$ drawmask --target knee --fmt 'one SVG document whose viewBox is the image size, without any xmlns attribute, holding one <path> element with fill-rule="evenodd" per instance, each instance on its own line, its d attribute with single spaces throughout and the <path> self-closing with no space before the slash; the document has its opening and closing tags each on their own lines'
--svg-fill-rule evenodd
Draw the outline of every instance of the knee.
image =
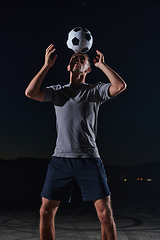
<svg viewBox="0 0 160 240">
<path fill-rule="evenodd" d="M 40 216 L 42 216 L 46 214 L 47 212 L 44 206 L 42 205 L 44 204 L 42 204 L 39 210 Z"/>
<path fill-rule="evenodd" d="M 42 204 L 39 211 L 40 215 L 41 219 L 42 218 L 46 217 L 50 215 L 50 211 L 44 208 L 46 207 L 42 205 L 44 204 Z"/>
<path fill-rule="evenodd" d="M 56 209 L 52 209 L 46 208 L 46 206 L 42 204 L 39 211 L 40 215 L 40 217 L 44 219 L 53 218 L 54 217 L 56 213 Z"/>
<path fill-rule="evenodd" d="M 54 218 L 57 211 L 58 207 L 60 203 L 60 201 L 56 201 L 43 198 L 42 199 L 42 204 L 39 211 L 40 213 L 40 217 L 43 219 L 47 219 L 52 218 L 52 219 Z"/>
<path fill-rule="evenodd" d="M 107 207 L 102 210 L 102 211 L 98 213 L 99 221 L 100 219 L 101 224 L 112 224 L 113 220 L 114 220 L 113 217 L 113 212 L 110 206 L 107 206 Z"/>
</svg>

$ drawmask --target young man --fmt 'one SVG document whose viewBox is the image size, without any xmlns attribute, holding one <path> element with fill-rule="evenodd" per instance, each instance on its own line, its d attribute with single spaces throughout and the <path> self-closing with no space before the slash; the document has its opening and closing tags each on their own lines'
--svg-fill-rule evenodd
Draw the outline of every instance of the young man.
<svg viewBox="0 0 160 240">
<path fill-rule="evenodd" d="M 70 73 L 70 83 L 63 86 L 59 84 L 44 88 L 41 88 L 42 81 L 50 68 L 54 65 L 57 55 L 51 56 L 55 51 L 54 45 L 52 44 L 46 49 L 45 62 L 42 68 L 32 80 L 26 90 L 25 93 L 27 97 L 43 102 L 52 101 L 55 108 L 57 123 L 57 140 L 55 150 L 51 160 L 48 166 L 48 170 L 45 183 L 42 192 L 42 203 L 40 211 L 40 240 L 55 240 L 55 234 L 54 219 L 59 205 L 61 201 L 70 201 L 74 184 L 77 182 L 81 188 L 82 196 L 84 201 L 93 201 L 101 224 L 101 232 L 102 240 L 116 240 L 116 228 L 113 216 L 111 205 L 110 193 L 103 164 L 100 158 L 96 144 L 97 119 L 99 107 L 102 103 L 119 94 L 126 88 L 126 84 L 122 78 L 105 63 L 103 54 L 97 50 L 97 55 L 94 61 L 94 65 L 103 71 L 111 83 L 105 83 L 89 84 L 85 83 L 86 75 L 91 71 L 89 59 L 86 54 L 74 54 L 71 58 L 67 69 Z"/>
</svg>

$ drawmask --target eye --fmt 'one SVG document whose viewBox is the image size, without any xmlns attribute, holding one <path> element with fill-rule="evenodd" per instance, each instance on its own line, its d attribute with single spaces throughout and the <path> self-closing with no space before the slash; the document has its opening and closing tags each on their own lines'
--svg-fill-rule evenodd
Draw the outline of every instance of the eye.
<svg viewBox="0 0 160 240">
<path fill-rule="evenodd" d="M 75 56 L 74 55 L 73 60 L 77 61 L 79 59 L 77 58 L 79 57 Z"/>
<path fill-rule="evenodd" d="M 85 57 L 81 57 L 80 59 L 81 61 L 85 61 Z"/>
</svg>

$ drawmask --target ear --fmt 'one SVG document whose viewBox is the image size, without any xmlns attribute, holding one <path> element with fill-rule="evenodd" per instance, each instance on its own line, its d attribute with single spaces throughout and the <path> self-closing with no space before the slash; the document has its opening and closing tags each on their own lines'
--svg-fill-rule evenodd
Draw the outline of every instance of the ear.
<svg viewBox="0 0 160 240">
<path fill-rule="evenodd" d="M 67 66 L 67 71 L 70 71 L 70 65 Z"/>
<path fill-rule="evenodd" d="M 91 72 L 91 68 L 89 67 L 88 67 L 85 72 L 88 73 L 90 73 Z"/>
</svg>

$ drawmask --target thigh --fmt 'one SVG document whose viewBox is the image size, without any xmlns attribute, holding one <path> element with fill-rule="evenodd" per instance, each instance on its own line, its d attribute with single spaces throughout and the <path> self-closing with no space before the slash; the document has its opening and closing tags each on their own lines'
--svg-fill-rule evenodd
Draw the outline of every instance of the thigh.
<svg viewBox="0 0 160 240">
<path fill-rule="evenodd" d="M 61 201 L 70 201 L 70 200 L 72 193 L 73 187 L 75 183 L 75 181 L 73 175 L 73 170 L 68 159 L 53 157 L 49 163 L 48 165 L 48 169 L 44 185 L 42 191 L 41 196 L 47 199 Z"/>
<path fill-rule="evenodd" d="M 104 167 L 101 159 L 97 158 L 89 159 L 84 159 L 80 162 L 82 162 L 81 166 L 78 166 L 78 168 L 76 180 L 78 183 L 81 189 L 82 195 L 84 201 L 90 201 L 103 198 L 110 195 L 111 194 L 109 188 L 107 181 L 107 180 Z"/>
</svg>

